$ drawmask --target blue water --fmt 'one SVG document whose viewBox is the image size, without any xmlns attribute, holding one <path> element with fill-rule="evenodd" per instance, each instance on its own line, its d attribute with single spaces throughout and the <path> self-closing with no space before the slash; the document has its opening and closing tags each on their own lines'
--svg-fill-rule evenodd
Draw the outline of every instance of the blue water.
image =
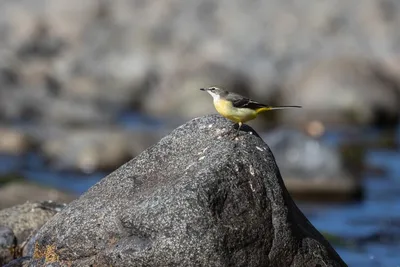
<svg viewBox="0 0 400 267">
<path fill-rule="evenodd" d="M 383 174 L 365 173 L 362 181 L 365 192 L 365 197 L 363 201 L 349 204 L 344 203 L 336 204 L 298 203 L 300 207 L 317 229 L 335 238 L 330 240 L 346 263 L 350 266 L 359 267 L 400 266 L 400 154 L 399 150 L 379 149 L 375 148 L 367 150 L 365 157 L 366 164 L 384 170 Z M 106 173 L 83 174 L 74 172 L 60 172 L 49 169 L 39 154 L 31 153 L 23 157 L 14 157 L 6 155 L 0 155 L 0 174 L 15 172 L 30 180 L 40 183 L 80 194 L 84 192 L 91 186 L 105 176 Z M 149 118 L 145 118 L 135 115 L 127 114 L 120 117 L 119 124 L 128 129 L 133 130 L 137 129 L 138 125 L 146 125 L 146 128 L 155 129 L 164 126 L 162 122 Z M 327 144 L 335 146 L 339 144 L 343 137 L 339 131 L 331 131 L 325 140 Z M 379 133 L 374 130 L 362 138 L 369 139 L 374 139 Z M 400 130 L 395 137 L 398 144 L 400 141 Z M 356 139 L 361 139 L 355 131 Z"/>
<path fill-rule="evenodd" d="M 359 203 L 325 206 L 321 206 L 317 207 L 318 211 L 314 211 L 309 213 L 305 212 L 307 216 L 318 230 L 332 234 L 341 237 L 344 244 L 334 246 L 349 266 L 400 266 L 400 184 L 398 180 L 373 177 L 366 177 L 363 184 L 366 192 L 365 200 Z"/>
</svg>

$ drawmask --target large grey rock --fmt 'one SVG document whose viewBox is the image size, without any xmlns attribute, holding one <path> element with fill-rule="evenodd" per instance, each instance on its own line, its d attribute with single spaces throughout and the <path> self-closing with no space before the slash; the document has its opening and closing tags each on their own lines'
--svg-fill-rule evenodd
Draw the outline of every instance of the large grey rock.
<svg viewBox="0 0 400 267">
<path fill-rule="evenodd" d="M 161 141 L 115 171 L 95 185 L 79 198 L 46 223 L 29 243 L 29 254 L 34 256 L 29 266 L 53 266 L 64 262 L 76 266 L 289 266 L 346 266 L 331 246 L 305 217 L 293 202 L 284 185 L 274 158 L 267 145 L 255 134 L 243 133 L 236 141 L 226 132 L 233 129 L 233 124 L 220 116 L 214 115 L 195 119 L 179 127 Z M 242 130 L 252 131 L 247 126 Z"/>
</svg>

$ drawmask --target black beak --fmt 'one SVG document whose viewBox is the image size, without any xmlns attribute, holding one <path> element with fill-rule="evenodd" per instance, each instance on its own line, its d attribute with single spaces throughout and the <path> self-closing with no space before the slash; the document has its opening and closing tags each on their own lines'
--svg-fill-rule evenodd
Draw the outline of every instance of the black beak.
<svg viewBox="0 0 400 267">
<path fill-rule="evenodd" d="M 201 91 L 206 91 L 206 89 L 204 88 L 200 88 Z"/>
</svg>

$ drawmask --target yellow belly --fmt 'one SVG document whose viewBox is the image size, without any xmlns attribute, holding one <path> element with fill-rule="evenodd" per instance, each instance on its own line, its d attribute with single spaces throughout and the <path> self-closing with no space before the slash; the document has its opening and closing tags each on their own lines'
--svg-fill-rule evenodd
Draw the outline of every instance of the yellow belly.
<svg viewBox="0 0 400 267">
<path fill-rule="evenodd" d="M 237 123 L 240 122 L 244 123 L 245 122 L 249 121 L 257 117 L 257 112 L 251 109 L 245 108 L 237 108 L 232 106 L 231 102 L 224 100 L 217 100 L 219 101 L 214 101 L 214 105 L 219 114 Z"/>
</svg>

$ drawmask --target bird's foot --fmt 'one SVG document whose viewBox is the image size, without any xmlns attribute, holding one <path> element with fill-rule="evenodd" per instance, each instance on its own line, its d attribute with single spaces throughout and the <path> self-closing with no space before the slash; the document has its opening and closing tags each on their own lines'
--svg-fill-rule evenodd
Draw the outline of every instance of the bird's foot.
<svg viewBox="0 0 400 267">
<path fill-rule="evenodd" d="M 230 137 L 231 140 L 233 140 L 240 136 L 240 132 L 233 128 L 231 129 L 226 131 L 221 134 L 220 133 L 220 137 Z"/>
<path fill-rule="evenodd" d="M 236 138 L 240 137 L 240 129 L 241 125 L 240 123 L 238 128 L 236 128 L 234 127 L 229 130 L 228 130 L 220 135 L 222 137 L 231 136 L 231 140 L 235 140 Z"/>
<path fill-rule="evenodd" d="M 231 140 L 234 140 L 240 137 L 240 132 L 239 131 L 235 131 L 235 132 L 232 136 Z"/>
</svg>

